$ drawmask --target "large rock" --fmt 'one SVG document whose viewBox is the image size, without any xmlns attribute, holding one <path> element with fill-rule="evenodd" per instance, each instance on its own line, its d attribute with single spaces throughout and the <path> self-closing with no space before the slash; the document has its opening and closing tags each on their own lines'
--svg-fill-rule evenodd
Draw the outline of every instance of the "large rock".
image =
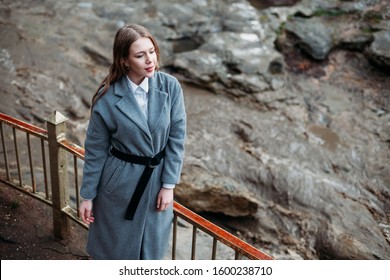
<svg viewBox="0 0 390 280">
<path fill-rule="evenodd" d="M 390 8 L 385 2 L 380 0 L 374 1 L 348 1 L 340 3 L 337 1 L 329 1 L 325 4 L 315 1 L 311 4 L 317 7 L 304 13 L 297 13 L 297 15 L 286 21 L 285 30 L 295 35 L 294 43 L 305 52 L 313 58 L 319 60 L 324 60 L 333 49 L 338 48 L 346 48 L 361 51 L 370 45 L 367 52 L 368 58 L 373 61 L 375 65 L 381 68 L 388 68 L 389 62 L 388 35 L 390 30 L 388 20 L 390 13 Z"/>
<path fill-rule="evenodd" d="M 225 199 L 209 188 L 216 180 L 230 182 L 234 179 L 235 184 L 232 194 L 245 186 L 257 203 L 256 223 L 239 225 L 239 221 L 231 221 L 235 227 L 251 233 L 250 237 L 272 245 L 275 234 L 279 236 L 278 248 L 272 247 L 273 254 L 288 259 L 282 248 L 294 249 L 302 258 L 385 259 L 390 256 L 387 228 L 388 222 L 386 201 L 389 195 L 386 159 L 377 157 L 375 150 L 381 150 L 386 147 L 380 139 L 388 139 L 389 135 L 382 128 L 390 119 L 388 113 L 384 119 L 374 117 L 377 113 L 365 111 L 364 116 L 351 113 L 351 98 L 341 98 L 343 90 L 328 84 L 327 94 L 320 103 L 333 109 L 332 113 L 315 109 L 315 96 L 307 97 L 306 101 L 311 103 L 313 113 L 324 116 L 311 120 L 308 112 L 298 105 L 302 100 L 297 96 L 286 99 L 275 96 L 275 100 L 268 98 L 272 103 L 278 103 L 279 112 L 263 112 L 243 106 L 235 106 L 233 101 L 208 95 L 185 86 L 186 100 L 189 105 L 189 120 L 186 163 L 181 183 L 176 190 L 179 201 L 186 194 L 185 203 L 202 212 L 200 204 L 205 211 L 229 213 L 230 209 L 224 203 Z M 364 127 L 356 126 L 345 129 L 356 118 L 360 120 L 375 118 L 374 131 L 381 131 L 379 139 L 368 133 L 362 138 Z M 310 93 L 309 83 L 299 79 L 300 88 L 304 85 Z M 371 149 L 356 148 L 369 141 Z M 214 205 L 202 201 L 207 196 Z M 302 123 L 315 122 L 302 127 Z M 374 170 L 367 167 L 375 163 Z"/>
<path fill-rule="evenodd" d="M 378 66 L 382 68 L 385 68 L 390 69 L 390 28 L 388 31 L 384 31 L 374 34 L 374 40 L 368 49 L 367 53 L 369 58 Z"/>
<path fill-rule="evenodd" d="M 272 67 L 282 69 L 283 63 L 280 54 L 263 44 L 256 33 L 219 32 L 208 35 L 204 44 L 199 48 L 190 52 L 186 52 L 177 54 L 173 65 L 186 75 L 187 79 L 202 86 L 218 92 L 222 90 L 236 96 L 242 96 L 248 94 L 261 92 L 273 88 L 273 80 L 281 80 L 281 87 L 284 82 L 282 78 L 273 74 Z M 191 64 L 193 67 L 186 67 Z"/>
<path fill-rule="evenodd" d="M 0 43 L 1 111 L 42 125 L 42 120 L 56 110 L 69 115 L 68 128 L 70 138 L 82 145 L 90 111 L 90 100 L 98 84 L 107 73 L 107 66 L 110 62 L 113 36 L 117 28 L 130 20 L 147 26 L 157 37 L 161 46 L 163 70 L 169 70 L 182 80 L 188 116 L 188 133 L 182 181 L 176 188 L 176 197 L 197 211 L 224 214 L 222 222 L 276 258 L 291 259 L 345 258 L 350 259 L 390 259 L 389 211 L 390 207 L 389 124 L 390 82 L 385 73 L 373 70 L 361 49 L 370 35 L 375 39 L 370 47 L 386 58 L 381 38 L 383 30 L 389 30 L 385 1 L 340 1 L 302 0 L 292 7 L 278 7 L 256 10 L 245 0 L 159 1 L 108 2 L 104 0 L 77 3 L 66 1 L 43 0 L 26 3 L 22 1 L 2 1 L 0 9 L 2 39 Z M 274 41 L 296 17 L 300 17 L 303 30 L 312 30 L 314 22 L 323 38 L 332 42 L 331 47 L 325 47 L 319 53 L 328 58 L 321 62 L 314 61 L 303 55 L 294 44 L 275 50 Z M 360 16 L 366 28 L 346 22 L 326 21 L 320 12 L 337 9 Z M 212 91 L 199 90 L 199 85 Z M 381 17 L 376 17 L 376 11 L 380 11 Z M 349 52 L 352 43 L 355 51 Z M 311 41 L 317 40 L 312 33 Z M 191 82 L 189 87 L 183 80 Z"/>
<path fill-rule="evenodd" d="M 182 182 L 179 187 L 175 190 L 175 196 L 178 201 L 197 212 L 203 212 L 222 213 L 226 215 L 234 217 L 253 216 L 257 213 L 259 203 L 248 190 L 247 190 L 235 180 L 219 174 L 215 174 L 206 170 L 202 170 L 196 166 L 190 166 L 185 169 L 182 175 Z"/>
<path fill-rule="evenodd" d="M 292 20 L 288 22 L 286 26 L 286 30 L 295 34 L 299 39 L 297 45 L 315 59 L 325 59 L 330 51 L 334 46 L 333 38 L 332 33 L 328 28 L 326 28 L 322 21 L 316 18 L 310 19 L 306 19 L 297 17 Z"/>
</svg>

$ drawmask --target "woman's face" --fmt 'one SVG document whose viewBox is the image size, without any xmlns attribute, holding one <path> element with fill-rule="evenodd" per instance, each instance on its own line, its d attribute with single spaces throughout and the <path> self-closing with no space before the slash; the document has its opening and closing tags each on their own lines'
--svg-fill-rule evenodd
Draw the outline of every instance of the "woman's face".
<svg viewBox="0 0 390 280">
<path fill-rule="evenodd" d="M 129 66 L 129 69 L 127 73 L 128 77 L 136 84 L 138 85 L 142 82 L 145 77 L 149 77 L 149 78 L 153 76 L 157 65 L 157 57 L 154 45 L 150 39 L 146 37 L 142 37 L 131 44 L 129 52 L 129 55 L 123 62 L 125 66 Z"/>
</svg>

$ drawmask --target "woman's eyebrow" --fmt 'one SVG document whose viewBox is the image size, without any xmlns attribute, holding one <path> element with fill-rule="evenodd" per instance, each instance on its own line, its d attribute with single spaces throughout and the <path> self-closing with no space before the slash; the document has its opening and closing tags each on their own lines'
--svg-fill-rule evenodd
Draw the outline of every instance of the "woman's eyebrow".
<svg viewBox="0 0 390 280">
<path fill-rule="evenodd" d="M 141 51 L 136 52 L 136 55 L 138 53 L 142 53 L 147 52 L 143 50 Z M 156 49 L 154 48 L 156 47 L 152 47 L 147 50 L 148 51 Z"/>
</svg>

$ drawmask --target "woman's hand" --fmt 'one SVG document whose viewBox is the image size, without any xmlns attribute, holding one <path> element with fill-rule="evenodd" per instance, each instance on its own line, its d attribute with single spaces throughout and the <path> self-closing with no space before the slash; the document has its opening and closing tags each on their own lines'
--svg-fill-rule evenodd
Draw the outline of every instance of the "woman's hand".
<svg viewBox="0 0 390 280">
<path fill-rule="evenodd" d="M 94 222 L 93 212 L 92 211 L 92 207 L 93 203 L 92 200 L 83 200 L 81 203 L 79 210 L 80 217 L 82 218 L 83 222 L 89 225 L 89 224 Z"/>
<path fill-rule="evenodd" d="M 172 204 L 174 195 L 172 194 L 174 193 L 173 189 L 161 188 L 157 198 L 157 205 L 156 209 L 158 212 L 167 210 L 171 204 Z"/>
</svg>

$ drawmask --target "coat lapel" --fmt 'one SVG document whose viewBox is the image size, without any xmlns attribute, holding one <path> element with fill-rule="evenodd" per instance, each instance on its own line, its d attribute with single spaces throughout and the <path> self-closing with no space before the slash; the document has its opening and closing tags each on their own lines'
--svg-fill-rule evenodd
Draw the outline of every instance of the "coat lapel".
<svg viewBox="0 0 390 280">
<path fill-rule="evenodd" d="M 147 121 L 141 110 L 138 105 L 136 100 L 128 86 L 127 82 L 126 77 L 122 77 L 118 83 L 115 89 L 115 94 L 122 97 L 116 104 L 117 108 L 132 121 L 151 139 L 151 134 L 148 125 Z"/>
<path fill-rule="evenodd" d="M 166 103 L 165 102 L 167 98 L 168 94 L 166 92 L 162 92 L 159 88 L 161 87 L 161 83 L 159 80 L 159 76 L 157 73 L 149 80 L 148 113 L 148 124 L 150 132 L 153 133 L 153 132 L 157 126 L 161 117 L 162 112 Z"/>
</svg>

